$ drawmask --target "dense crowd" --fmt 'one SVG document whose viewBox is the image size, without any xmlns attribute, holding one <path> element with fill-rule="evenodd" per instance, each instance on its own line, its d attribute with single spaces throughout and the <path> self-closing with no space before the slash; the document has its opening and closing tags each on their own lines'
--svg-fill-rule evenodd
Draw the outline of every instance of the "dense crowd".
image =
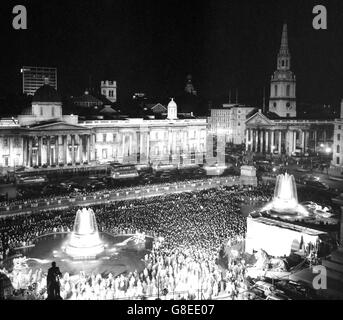
<svg viewBox="0 0 343 320">
<path fill-rule="evenodd" d="M 219 295 L 225 295 L 233 299 L 248 299 L 244 261 L 238 260 L 229 264 L 226 270 L 219 267 L 217 262 L 219 249 L 230 240 L 243 239 L 246 231 L 246 221 L 240 212 L 240 205 L 247 201 L 269 201 L 272 190 L 268 187 L 221 187 L 213 189 L 141 199 L 129 200 L 92 206 L 95 213 L 100 231 L 106 231 L 114 234 L 121 233 L 143 232 L 163 241 L 154 241 L 154 246 L 151 252 L 145 256 L 145 270 L 115 277 L 109 274 L 106 278 L 99 275 L 87 275 L 83 274 L 72 276 L 65 274 L 61 280 L 61 294 L 63 298 L 78 299 L 103 299 L 138 298 L 144 296 L 153 297 L 167 295 L 168 299 L 172 298 L 177 299 L 213 298 Z M 62 211 L 49 211 L 37 213 L 33 215 L 12 217 L 2 220 L 0 226 L 2 248 L 7 254 L 14 247 L 31 243 L 39 235 L 51 232 L 68 231 L 72 229 L 77 207 Z M 32 277 L 27 282 L 36 281 L 36 291 L 44 293 L 44 275 L 39 279 Z"/>
</svg>

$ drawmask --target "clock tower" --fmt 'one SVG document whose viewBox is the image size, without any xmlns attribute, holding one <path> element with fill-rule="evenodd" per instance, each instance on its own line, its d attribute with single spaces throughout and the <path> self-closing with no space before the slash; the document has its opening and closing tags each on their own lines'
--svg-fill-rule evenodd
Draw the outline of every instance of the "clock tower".
<svg viewBox="0 0 343 320">
<path fill-rule="evenodd" d="M 277 69 L 274 73 L 271 78 L 271 85 L 269 105 L 269 111 L 275 113 L 281 117 L 296 117 L 296 78 L 294 73 L 290 70 L 291 64 L 291 56 L 289 51 L 288 44 L 287 24 L 284 24 L 283 27 L 280 51 L 279 52 L 277 58 Z"/>
</svg>

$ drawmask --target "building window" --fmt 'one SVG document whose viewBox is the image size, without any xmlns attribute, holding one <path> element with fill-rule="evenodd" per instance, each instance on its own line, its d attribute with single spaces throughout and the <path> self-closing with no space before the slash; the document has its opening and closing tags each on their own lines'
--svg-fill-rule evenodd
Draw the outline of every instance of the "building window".
<svg viewBox="0 0 343 320">
<path fill-rule="evenodd" d="M 289 98 L 290 94 L 290 85 L 287 85 L 286 90 L 286 96 L 288 96 Z"/>
<path fill-rule="evenodd" d="M 240 126 L 240 122 L 238 122 L 238 126 Z"/>
<path fill-rule="evenodd" d="M 107 134 L 103 134 L 103 142 L 106 142 Z"/>
<path fill-rule="evenodd" d="M 102 157 L 103 159 L 107 159 L 107 149 L 102 149 Z"/>
<path fill-rule="evenodd" d="M 337 152 L 339 155 L 340 151 L 340 147 L 341 146 L 337 145 Z"/>
<path fill-rule="evenodd" d="M 273 104 L 274 108 L 278 107 L 277 106 L 277 103 L 275 101 Z"/>
<path fill-rule="evenodd" d="M 113 142 L 117 141 L 116 140 L 116 134 L 113 134 Z"/>
<path fill-rule="evenodd" d="M 109 97 L 113 97 L 113 90 L 109 90 Z"/>
<path fill-rule="evenodd" d="M 339 124 L 338 129 L 341 130 L 341 125 L 340 126 Z"/>
<path fill-rule="evenodd" d="M 337 134 L 337 140 L 340 141 L 340 134 Z"/>
<path fill-rule="evenodd" d="M 288 113 L 287 112 L 286 117 L 290 117 L 290 114 Z"/>
<path fill-rule="evenodd" d="M 9 166 L 9 160 L 8 156 L 5 156 L 4 159 L 4 164 L 5 166 Z"/>
<path fill-rule="evenodd" d="M 16 137 L 14 139 L 14 146 L 16 147 L 20 147 L 19 139 L 20 138 Z"/>
<path fill-rule="evenodd" d="M 278 87 L 276 84 L 274 87 L 274 96 L 277 96 L 278 94 Z"/>
<path fill-rule="evenodd" d="M 340 158 L 338 156 L 336 159 L 336 164 L 339 165 L 340 163 Z"/>
<path fill-rule="evenodd" d="M 3 141 L 3 145 L 4 147 L 8 147 L 8 138 L 4 138 Z"/>
<path fill-rule="evenodd" d="M 106 90 L 103 90 L 103 95 L 106 95 Z"/>
</svg>

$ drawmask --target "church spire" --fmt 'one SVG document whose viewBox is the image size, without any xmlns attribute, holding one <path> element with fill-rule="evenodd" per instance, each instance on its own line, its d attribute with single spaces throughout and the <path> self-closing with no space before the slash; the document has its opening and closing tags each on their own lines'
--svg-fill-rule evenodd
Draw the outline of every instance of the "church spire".
<svg viewBox="0 0 343 320">
<path fill-rule="evenodd" d="M 281 41 L 281 45 L 279 53 L 279 55 L 289 55 L 288 42 L 288 34 L 287 25 L 288 24 L 284 23 L 283 28 Z"/>
<path fill-rule="evenodd" d="M 289 51 L 288 42 L 288 30 L 287 25 L 288 24 L 284 23 L 283 28 L 281 40 L 281 44 L 278 56 L 277 66 L 278 70 L 290 70 L 290 64 L 291 56 Z"/>
</svg>

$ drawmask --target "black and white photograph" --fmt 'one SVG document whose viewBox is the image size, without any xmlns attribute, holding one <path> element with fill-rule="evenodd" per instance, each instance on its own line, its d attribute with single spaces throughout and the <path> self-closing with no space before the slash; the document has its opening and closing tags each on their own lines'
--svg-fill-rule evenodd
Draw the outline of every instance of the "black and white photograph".
<svg viewBox="0 0 343 320">
<path fill-rule="evenodd" d="M 178 315 L 200 315 L 210 320 L 218 310 L 216 304 L 225 302 L 225 309 L 235 300 L 343 300 L 343 1 L 281 0 L 160 0 L 24 0 L 1 2 L 0 117 L 0 300 L 45 300 L 63 300 L 111 300 L 122 314 L 137 320 L 140 316 L 150 319 L 166 316 L 171 320 Z M 164 309 L 157 304 L 167 301 Z"/>
</svg>

